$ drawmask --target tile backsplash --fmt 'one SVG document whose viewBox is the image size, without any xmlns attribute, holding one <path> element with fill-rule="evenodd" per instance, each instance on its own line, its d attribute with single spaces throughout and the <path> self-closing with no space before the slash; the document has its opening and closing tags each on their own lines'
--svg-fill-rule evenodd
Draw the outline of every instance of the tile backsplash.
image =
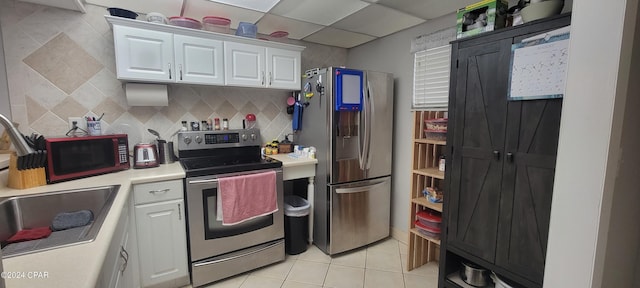
<svg viewBox="0 0 640 288">
<path fill-rule="evenodd" d="M 291 132 L 291 116 L 286 113 L 286 98 L 292 95 L 292 91 L 214 86 L 186 85 L 169 85 L 169 105 L 165 107 L 131 107 L 127 105 L 123 83 L 116 78 L 115 59 L 112 30 L 104 18 L 107 13 L 105 7 L 86 4 L 87 14 L 12 0 L 0 0 L 0 26 L 2 30 L 11 107 L 13 121 L 20 124 L 19 128 L 24 134 L 37 133 L 47 136 L 64 135 L 68 129 L 68 117 L 97 117 L 104 113 L 102 131 L 129 133 L 131 143 L 153 140 L 153 136 L 147 132 L 148 127 L 157 131 L 166 139 L 181 127 L 181 121 L 199 121 L 209 118 L 228 118 L 231 129 L 241 128 L 244 116 L 250 112 L 256 115 L 263 142 L 278 139 Z M 307 47 L 302 54 L 302 71 L 316 67 L 346 65 L 347 49 L 293 40 L 289 43 Z"/>
</svg>

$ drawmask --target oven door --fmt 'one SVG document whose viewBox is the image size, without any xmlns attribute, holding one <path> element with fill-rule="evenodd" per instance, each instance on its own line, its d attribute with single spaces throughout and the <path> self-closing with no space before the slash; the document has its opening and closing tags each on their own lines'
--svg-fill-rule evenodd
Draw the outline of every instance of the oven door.
<svg viewBox="0 0 640 288">
<path fill-rule="evenodd" d="M 279 210 L 275 213 L 257 218 L 238 224 L 230 226 L 223 226 L 221 221 L 216 220 L 217 207 L 218 177 L 239 176 L 269 171 L 270 170 L 258 170 L 234 173 L 186 178 L 186 187 L 187 210 L 189 230 L 190 253 L 192 262 L 250 247 L 256 245 L 275 240 L 284 238 L 283 199 L 283 182 L 282 169 L 276 169 L 277 201 Z"/>
</svg>

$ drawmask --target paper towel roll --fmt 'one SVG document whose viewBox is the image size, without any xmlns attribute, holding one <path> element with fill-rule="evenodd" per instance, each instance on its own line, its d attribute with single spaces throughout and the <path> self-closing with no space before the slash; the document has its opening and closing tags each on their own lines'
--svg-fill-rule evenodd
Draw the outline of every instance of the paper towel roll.
<svg viewBox="0 0 640 288">
<path fill-rule="evenodd" d="M 126 97 L 129 106 L 168 106 L 168 94 L 167 85 L 153 84 L 130 83 L 126 83 L 125 87 Z"/>
</svg>

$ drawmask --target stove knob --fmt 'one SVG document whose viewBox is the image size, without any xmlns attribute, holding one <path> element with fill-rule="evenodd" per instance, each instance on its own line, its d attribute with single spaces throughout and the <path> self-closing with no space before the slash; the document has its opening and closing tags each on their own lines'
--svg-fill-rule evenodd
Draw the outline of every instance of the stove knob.
<svg viewBox="0 0 640 288">
<path fill-rule="evenodd" d="M 192 140 L 189 136 L 185 136 L 183 142 L 184 140 L 184 143 L 188 145 L 190 144 Z"/>
<path fill-rule="evenodd" d="M 200 136 L 196 136 L 195 138 L 195 142 L 199 144 L 202 143 L 202 138 Z"/>
<path fill-rule="evenodd" d="M 246 134 L 242 134 L 242 140 L 245 141 L 247 140 L 247 135 Z"/>
<path fill-rule="evenodd" d="M 250 134 L 251 140 L 255 141 L 256 139 L 256 134 L 252 133 L 251 136 Z"/>
</svg>

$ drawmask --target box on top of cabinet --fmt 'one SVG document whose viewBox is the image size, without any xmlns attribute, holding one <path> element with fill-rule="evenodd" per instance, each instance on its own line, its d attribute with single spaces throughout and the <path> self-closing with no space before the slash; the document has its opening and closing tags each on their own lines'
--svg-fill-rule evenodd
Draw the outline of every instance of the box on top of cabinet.
<svg viewBox="0 0 640 288">
<path fill-rule="evenodd" d="M 508 4 L 508 0 L 484 0 L 464 7 L 457 10 L 456 38 L 461 38 L 478 34 L 484 32 L 491 31 L 505 27 Z"/>
</svg>

